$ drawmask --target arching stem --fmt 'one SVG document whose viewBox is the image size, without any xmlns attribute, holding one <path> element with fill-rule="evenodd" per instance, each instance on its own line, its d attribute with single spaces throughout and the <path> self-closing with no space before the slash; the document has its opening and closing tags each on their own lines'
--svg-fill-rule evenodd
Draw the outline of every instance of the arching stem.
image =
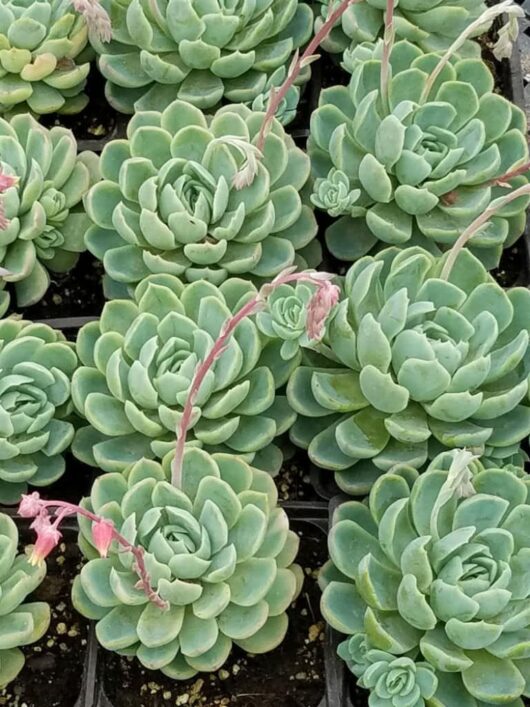
<svg viewBox="0 0 530 707">
<path fill-rule="evenodd" d="M 225 322 L 219 335 L 210 351 L 201 363 L 197 366 L 184 407 L 178 428 L 175 454 L 172 465 L 172 484 L 180 489 L 182 480 L 182 467 L 187 434 L 192 422 L 194 404 L 205 377 L 215 362 L 225 350 L 230 338 L 241 321 L 263 309 L 270 294 L 280 285 L 296 282 L 309 282 L 318 288 L 308 304 L 308 314 L 307 329 L 310 339 L 318 340 L 320 326 L 338 298 L 338 288 L 329 282 L 333 276 L 322 272 L 310 272 L 294 273 L 291 268 L 278 276 L 270 283 L 263 285 L 259 292 L 234 315 Z"/>
<path fill-rule="evenodd" d="M 395 0 L 387 0 L 384 35 L 383 40 L 383 52 L 381 65 L 380 84 L 380 93 L 384 108 L 388 111 L 389 105 L 389 98 L 388 94 L 390 74 L 390 57 L 394 42 L 395 35 L 394 26 L 394 10 Z"/>
<path fill-rule="evenodd" d="M 447 259 L 441 273 L 441 279 L 448 280 L 454 265 L 460 252 L 466 245 L 471 238 L 501 209 L 508 204 L 518 198 L 525 195 L 530 195 L 530 184 L 526 184 L 503 197 L 495 199 L 484 212 L 475 219 L 461 234 L 448 253 Z"/>
</svg>

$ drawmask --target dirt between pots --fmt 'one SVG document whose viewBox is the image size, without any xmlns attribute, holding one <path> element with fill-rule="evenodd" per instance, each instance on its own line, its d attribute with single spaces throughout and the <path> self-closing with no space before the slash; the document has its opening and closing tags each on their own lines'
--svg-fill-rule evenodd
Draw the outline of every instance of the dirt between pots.
<svg viewBox="0 0 530 707">
<path fill-rule="evenodd" d="M 302 593 L 289 612 L 290 623 L 286 639 L 278 649 L 265 655 L 249 656 L 236 648 L 227 663 L 217 672 L 198 675 L 187 681 L 177 682 L 166 677 L 161 673 L 144 670 L 136 659 L 121 658 L 115 654 L 104 652 L 101 658 L 103 688 L 113 707 L 308 707 L 316 707 L 323 697 L 325 680 L 323 658 L 324 624 L 319 609 L 320 594 L 316 581 L 318 570 L 326 558 L 326 539 L 324 533 L 306 523 L 292 521 L 292 526 L 301 536 L 301 548 L 298 561 L 304 569 L 306 577 Z"/>
<path fill-rule="evenodd" d="M 37 643 L 23 648 L 26 658 L 25 666 L 15 681 L 0 692 L 0 707 L 73 707 L 80 694 L 88 631 L 88 622 L 73 609 L 70 598 L 71 585 L 80 565 L 80 554 L 75 542 L 75 532 L 64 533 L 68 543 L 62 543 L 48 561 L 48 574 L 39 588 L 29 597 L 27 601 L 45 601 L 50 604 L 52 615 L 50 626 L 45 636 Z M 32 536 L 23 534 L 23 539 L 32 542 Z"/>
</svg>

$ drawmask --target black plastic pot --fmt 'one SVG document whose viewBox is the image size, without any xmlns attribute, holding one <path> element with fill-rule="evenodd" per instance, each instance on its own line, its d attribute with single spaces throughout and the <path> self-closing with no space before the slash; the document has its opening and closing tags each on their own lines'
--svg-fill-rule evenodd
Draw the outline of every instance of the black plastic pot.
<svg viewBox="0 0 530 707">
<path fill-rule="evenodd" d="M 92 632 L 88 642 L 83 681 L 83 692 L 74 707 L 114 707 L 105 691 L 106 669 L 106 651 L 98 645 Z M 343 664 L 336 655 L 336 645 L 339 637 L 328 627 L 323 648 L 324 655 L 325 692 L 317 707 L 340 707 L 348 704 L 347 697 L 348 684 L 346 672 Z M 293 527 L 312 537 L 320 535 L 327 535 L 328 511 L 327 504 L 321 503 L 292 502 L 284 504 L 290 518 Z M 120 675 L 113 670 L 111 680 L 120 681 Z M 135 707 L 135 703 L 131 703 L 129 707 Z M 156 680 L 156 674 L 153 674 L 153 680 Z"/>
</svg>

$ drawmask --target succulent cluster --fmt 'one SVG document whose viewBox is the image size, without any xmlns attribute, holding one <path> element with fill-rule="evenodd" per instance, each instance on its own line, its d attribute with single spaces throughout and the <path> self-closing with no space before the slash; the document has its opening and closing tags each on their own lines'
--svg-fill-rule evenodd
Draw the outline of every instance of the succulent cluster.
<svg viewBox="0 0 530 707">
<path fill-rule="evenodd" d="M 25 307 L 41 300 L 49 285 L 49 271 L 60 273 L 68 271 L 77 262 L 80 252 L 85 251 L 84 234 L 91 223 L 82 206 L 82 199 L 92 185 L 99 179 L 98 158 L 93 152 L 84 152 L 78 155 L 76 141 L 71 131 L 61 127 L 46 129 L 28 114 L 20 114 L 8 121 L 0 118 L 0 167 L 2 174 L 18 178 L 18 184 L 7 189 L 0 197 L 8 224 L 0 230 L 0 266 L 9 272 L 3 278 L 2 286 L 7 282 L 14 283 L 18 306 Z"/>
<path fill-rule="evenodd" d="M 381 243 L 401 245 L 416 244 L 440 252 L 453 245 L 458 236 L 497 196 L 506 193 L 505 187 L 495 186 L 495 180 L 527 162 L 526 119 L 521 110 L 493 91 L 494 81 L 490 71 L 480 59 L 462 59 L 446 64 L 430 89 L 429 77 L 440 57 L 403 40 L 395 44 L 390 55 L 391 77 L 388 83 L 388 96 L 382 96 L 380 86 L 383 43 L 358 45 L 348 56 L 347 64 L 353 73 L 349 86 L 335 86 L 322 90 L 319 106 L 312 115 L 308 147 L 315 179 L 313 203 L 337 219 L 326 231 L 326 240 L 332 253 L 343 260 L 356 260 Z M 496 215 L 488 228 L 473 238 L 469 247 L 490 269 L 498 264 L 503 248 L 513 243 L 523 232 L 528 198 L 522 197 Z M 524 175 L 507 181 L 514 187 L 527 182 Z"/>
<path fill-rule="evenodd" d="M 19 540 L 17 528 L 13 520 L 5 514 L 0 514 L 0 690 L 17 677 L 24 664 L 24 656 L 20 648 L 38 641 L 47 630 L 50 622 L 50 607 L 44 602 L 32 602 L 24 603 L 26 597 L 40 585 L 46 574 L 46 565 L 32 566 L 24 554 L 17 555 Z"/>
<path fill-rule="evenodd" d="M 223 454 L 208 455 L 204 450 L 188 448 L 184 457 L 182 483 L 179 489 L 168 483 L 164 467 L 152 461 L 141 460 L 122 473 L 106 474 L 95 481 L 90 498 L 84 500 L 82 506 L 113 522 L 116 528 L 131 542 L 145 549 L 145 564 L 158 598 L 167 604 L 166 609 L 158 606 L 136 587 L 138 577 L 133 567 L 133 555 L 111 547 L 107 558 L 100 558 L 93 544 L 91 522 L 80 516 L 80 546 L 89 561 L 75 580 L 72 593 L 74 605 L 84 615 L 96 621 L 96 636 L 105 648 L 137 657 L 146 668 L 159 669 L 174 679 L 186 679 L 201 671 L 216 671 L 227 660 L 233 644 L 253 653 L 269 652 L 282 641 L 289 623 L 285 610 L 300 592 L 304 572 L 294 563 L 300 539 L 290 528 L 286 512 L 277 506 L 277 490 L 270 476 L 249 466 L 237 457 Z"/>
<path fill-rule="evenodd" d="M 45 486 L 56 480 L 64 473 L 65 465 L 63 454 L 69 447 L 74 435 L 74 428 L 71 418 L 73 408 L 70 395 L 72 375 L 77 366 L 77 359 L 73 345 L 66 341 L 63 335 L 44 324 L 33 323 L 15 318 L 8 318 L 0 321 L 0 503 L 15 503 L 26 490 L 28 483 L 34 486 Z"/>
<path fill-rule="evenodd" d="M 163 110 L 177 97 L 203 109 L 213 108 L 223 100 L 235 103 L 250 103 L 263 92 L 270 77 L 278 67 L 288 66 L 295 50 L 307 42 L 312 32 L 313 15 L 308 5 L 295 0 L 268 0 L 258 5 L 247 0 L 215 0 L 207 4 L 194 0 L 170 0 L 155 7 L 147 0 L 102 0 L 102 5 L 108 12 L 112 20 L 113 41 L 108 45 L 92 40 L 99 55 L 99 67 L 107 82 L 106 92 L 108 100 L 116 109 L 125 113 L 151 109 Z"/>
<path fill-rule="evenodd" d="M 530 554 L 528 483 L 507 471 L 493 468 L 472 473 L 465 464 L 468 453 L 443 454 L 420 476 L 414 470 L 397 468 L 382 476 L 374 485 L 367 505 L 353 501 L 337 507 L 329 537 L 330 561 L 322 573 L 322 609 L 327 622 L 349 637 L 339 646 L 339 653 L 363 685 L 371 690 L 370 705 L 393 707 L 435 705 L 442 707 L 506 704 L 522 707 L 521 695 L 528 696 L 528 676 L 530 668 L 527 645 Z"/>
<path fill-rule="evenodd" d="M 298 194 L 309 179 L 310 161 L 277 122 L 265 141 L 262 160 L 258 161 L 254 143 L 264 115 L 242 106 L 229 106 L 219 110 L 213 118 L 208 118 L 197 108 L 178 100 L 161 112 L 138 112 L 129 123 L 127 141 L 117 139 L 106 146 L 101 157 L 101 171 L 104 179 L 92 188 L 86 199 L 87 211 L 94 223 L 87 233 L 86 242 L 90 251 L 103 261 L 107 277 L 106 289 L 109 296 L 128 296 L 138 282 L 152 273 L 168 273 L 190 281 L 205 280 L 218 285 L 231 276 L 245 274 L 254 279 L 271 278 L 294 263 L 303 267 L 320 263 L 320 248 L 314 238 L 318 227 L 312 210 Z M 258 169 L 254 179 L 245 180 L 244 171 Z M 239 172 L 243 172 L 243 185 L 238 182 Z"/>
<path fill-rule="evenodd" d="M 57 112 L 70 114 L 80 112 L 88 104 L 88 96 L 83 92 L 90 67 L 87 54 L 88 30 L 85 19 L 74 11 L 71 0 L 3 0 L 0 6 L 0 113 L 28 110 L 37 115 Z"/>
<path fill-rule="evenodd" d="M 77 350 L 82 366 L 75 372 L 72 383 L 72 397 L 77 410 L 90 424 L 77 431 L 73 452 L 81 459 L 106 471 L 120 471 L 142 457 L 161 459 L 174 448 L 176 431 L 197 365 L 209 353 L 227 319 L 256 293 L 250 282 L 231 278 L 218 287 L 204 281 L 184 285 L 172 275 L 151 275 L 136 287 L 133 300 L 114 300 L 105 305 L 100 320 L 87 324 L 80 330 L 77 340 Z M 190 439 L 211 451 L 228 451 L 245 455 L 250 462 L 258 454 L 260 464 L 278 469 L 282 455 L 272 443 L 275 437 L 287 430 L 295 418 L 284 397 L 276 395 L 276 388 L 285 383 L 296 362 L 284 362 L 279 354 L 280 342 L 265 342 L 253 321 L 245 318 L 237 327 L 225 350 L 205 377 L 195 401 Z"/>
<path fill-rule="evenodd" d="M 329 322 L 324 342 L 329 349 L 294 371 L 286 391 L 291 406 L 299 415 L 291 430 L 292 441 L 309 450 L 310 457 L 318 466 L 335 471 L 338 484 L 352 495 L 366 493 L 376 478 L 397 463 L 406 463 L 418 468 L 443 449 L 466 446 L 499 463 L 518 453 L 520 443 L 530 434 L 530 407 L 528 403 L 528 351 L 530 327 L 530 291 L 517 287 L 505 292 L 468 250 L 461 251 L 447 281 L 440 276 L 445 257 L 437 258 L 418 247 L 401 250 L 390 248 L 360 259 L 349 269 L 344 282 L 345 295 Z"/>
<path fill-rule="evenodd" d="M 487 5 L 481 0 L 470 0 L 466 2 L 459 0 L 435 0 L 429 3 L 419 0 L 399 0 L 395 3 L 393 20 L 396 38 L 407 40 L 428 52 L 438 52 L 447 49 L 455 39 L 485 11 Z M 366 0 L 350 4 L 322 46 L 331 53 L 339 53 L 364 42 L 375 42 L 383 36 L 384 28 L 386 3 L 379 0 Z M 467 41 L 459 52 L 460 56 L 473 57 L 481 56 L 478 42 Z M 320 14 L 314 23 L 317 32 L 329 14 L 329 0 L 320 0 Z M 474 37 L 483 34 L 488 25 L 477 28 Z"/>
</svg>

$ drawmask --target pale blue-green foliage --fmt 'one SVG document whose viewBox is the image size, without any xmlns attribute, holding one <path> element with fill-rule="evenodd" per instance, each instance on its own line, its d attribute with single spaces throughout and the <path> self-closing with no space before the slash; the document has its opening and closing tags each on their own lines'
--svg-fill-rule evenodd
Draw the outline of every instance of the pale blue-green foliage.
<svg viewBox="0 0 530 707">
<path fill-rule="evenodd" d="M 50 278 L 49 272 L 63 273 L 72 268 L 85 248 L 84 235 L 91 223 L 83 208 L 82 200 L 88 189 L 99 179 L 98 158 L 93 152 L 77 153 L 77 144 L 73 132 L 57 126 L 47 130 L 28 114 L 19 114 L 10 120 L 0 119 L 0 169 L 4 174 L 20 178 L 18 184 L 9 188 L 0 196 L 8 223 L 7 227 L 0 230 L 0 266 L 10 272 L 1 279 L 0 290 L 8 282 L 13 282 L 18 305 L 24 307 L 35 303 L 41 299 L 49 286 Z M 0 310 L 7 307 L 6 294 L 0 292 Z"/>
<path fill-rule="evenodd" d="M 65 471 L 64 453 L 69 447 L 74 435 L 74 426 L 72 422 L 71 380 L 78 363 L 73 344 L 66 341 L 64 335 L 44 324 L 33 323 L 15 318 L 7 318 L 0 322 L 0 502 L 9 504 L 16 503 L 29 484 L 40 487 L 48 485 L 57 480 Z"/>
<path fill-rule="evenodd" d="M 30 111 L 38 115 L 57 112 L 69 114 L 81 112 L 88 102 L 88 96 L 83 92 L 90 67 L 88 52 L 84 51 L 88 42 L 88 29 L 84 17 L 74 11 L 71 0 L 3 0 L 0 4 L 0 113 Z"/>
<path fill-rule="evenodd" d="M 151 273 L 169 273 L 190 281 L 207 280 L 218 285 L 232 275 L 244 275 L 253 280 L 270 279 L 294 263 L 301 269 L 318 265 L 321 259 L 320 246 L 316 240 L 317 225 L 312 209 L 302 192 L 310 176 L 310 160 L 276 120 L 266 139 L 254 179 L 241 189 L 234 186 L 235 173 L 246 168 L 249 158 L 257 161 L 254 145 L 265 115 L 241 106 L 225 106 L 211 118 L 190 104 L 177 100 L 161 113 L 150 111 L 138 112 L 129 123 L 126 140 L 113 140 L 103 150 L 101 161 L 103 180 L 89 191 L 85 206 L 94 224 L 86 234 L 86 243 L 90 251 L 102 260 L 107 274 L 105 287 L 108 297 L 128 296 L 138 282 Z"/>
<path fill-rule="evenodd" d="M 104 475 L 95 481 L 90 497 L 81 502 L 83 506 L 112 521 L 129 542 L 145 549 L 145 561 L 152 587 L 169 606 L 166 611 L 154 605 L 136 585 L 138 580 L 131 553 L 120 551 L 113 542 L 107 559 L 100 558 L 93 545 L 91 522 L 80 516 L 80 545 L 88 561 L 74 582 L 72 595 L 74 604 L 83 615 L 96 621 L 96 637 L 105 648 L 136 658 L 147 668 L 160 669 L 173 679 L 187 679 L 199 671 L 215 672 L 227 660 L 233 644 L 253 654 L 270 651 L 283 641 L 288 625 L 286 610 L 299 593 L 303 582 L 303 571 L 294 563 L 300 540 L 290 528 L 286 512 L 277 506 L 277 492 L 274 482 L 267 473 L 254 469 L 233 455 L 217 454 L 210 456 L 202 450 L 187 448 L 184 458 L 182 483 L 179 489 L 168 483 L 170 462 L 166 459 L 163 466 L 143 459 L 124 472 Z"/>
<path fill-rule="evenodd" d="M 402 656 L 397 657 L 384 651 L 376 650 L 370 650 L 366 656 L 369 664 L 358 684 L 371 691 L 369 699 L 369 707 L 401 707 L 405 704 L 409 707 L 425 707 L 429 699 L 435 694 L 438 682 L 433 669 L 428 663 L 418 663 L 408 657 Z"/>
<path fill-rule="evenodd" d="M 233 278 L 225 281 L 219 288 L 205 281 L 185 285 L 172 275 L 151 275 L 136 287 L 133 300 L 114 300 L 106 304 L 99 320 L 85 325 L 78 334 L 77 349 L 81 363 L 72 380 L 72 397 L 77 410 L 89 423 L 77 431 L 73 452 L 83 461 L 106 471 L 120 471 L 141 457 L 160 459 L 175 446 L 175 435 L 197 366 L 211 350 L 227 320 L 257 293 L 248 281 Z M 283 396 L 276 394 L 276 389 L 284 384 L 298 361 L 284 361 L 280 355 L 281 341 L 268 340 L 262 336 L 251 318 L 245 318 L 238 324 L 224 351 L 207 373 L 195 401 L 189 439 L 211 451 L 228 451 L 244 455 L 247 460 L 276 472 L 281 467 L 282 454 L 272 440 L 289 429 L 296 416 Z"/>
<path fill-rule="evenodd" d="M 292 122 L 296 116 L 298 105 L 300 98 L 300 86 L 306 83 L 310 77 L 310 68 L 305 66 L 300 72 L 294 83 L 288 90 L 285 96 L 281 101 L 275 113 L 275 118 L 284 126 Z M 287 77 L 287 66 L 282 66 L 277 69 L 269 78 L 263 91 L 252 101 L 251 106 L 252 110 L 258 112 L 265 112 L 269 104 L 271 90 L 278 88 L 282 85 Z"/>
<path fill-rule="evenodd" d="M 393 19 L 395 34 L 398 40 L 405 39 L 418 46 L 425 51 L 444 51 L 475 20 L 485 11 L 487 5 L 481 0 L 436 0 L 430 3 L 423 0 L 399 0 L 395 4 Z M 337 24 L 322 45 L 327 52 L 338 53 L 364 42 L 374 42 L 383 36 L 386 2 L 379 0 L 366 0 L 359 3 L 352 3 L 346 10 Z M 460 56 L 473 57 L 480 57 L 480 46 L 477 42 L 466 41 L 460 52 Z M 329 0 L 318 0 L 321 5 L 321 11 L 315 22 L 315 31 L 319 30 L 328 15 L 330 5 Z M 475 32 L 475 36 L 480 36 L 488 27 L 483 26 Z"/>
<path fill-rule="evenodd" d="M 289 65 L 294 51 L 306 43 L 312 33 L 313 15 L 309 6 L 296 0 L 270 0 L 257 4 L 251 0 L 215 0 L 205 3 L 198 0 L 170 0 L 154 7 L 149 0 L 102 0 L 102 6 L 111 13 L 113 40 L 109 45 L 90 38 L 99 56 L 99 68 L 107 80 L 106 93 L 109 102 L 118 110 L 129 114 L 139 110 L 162 110 L 177 97 L 203 109 L 212 109 L 221 102 L 250 103 L 264 91 L 271 75 L 280 67 Z"/>
<path fill-rule="evenodd" d="M 294 285 L 284 284 L 275 288 L 268 298 L 266 309 L 258 313 L 256 319 L 257 326 L 264 334 L 272 339 L 278 339 L 283 342 L 280 351 L 281 358 L 287 361 L 296 357 L 297 365 L 301 359 L 301 348 L 310 346 L 310 342 L 307 335 L 307 308 L 316 288 L 306 283 L 301 282 Z"/>
<path fill-rule="evenodd" d="M 38 641 L 47 631 L 50 621 L 50 607 L 44 602 L 25 602 L 26 597 L 40 585 L 46 574 L 46 565 L 34 566 L 30 565 L 26 554 L 17 554 L 19 541 L 17 527 L 11 518 L 4 514 L 0 514 L 0 689 L 15 679 L 24 665 L 24 655 L 20 648 Z"/>
<path fill-rule="evenodd" d="M 340 505 L 335 511 L 329 538 L 330 561 L 323 568 L 320 579 L 323 590 L 322 611 L 326 620 L 348 638 L 339 646 L 339 653 L 362 684 L 372 690 L 369 705 L 424 704 L 420 701 L 389 701 L 386 678 L 379 682 L 376 677 L 386 674 L 393 658 L 417 660 L 416 680 L 426 704 L 438 707 L 483 707 L 494 704 L 523 707 L 522 695 L 529 696 L 530 659 L 528 650 L 530 575 L 530 513 L 528 481 L 504 470 L 473 465 L 471 483 L 475 493 L 465 498 L 449 493 L 442 505 L 442 485 L 446 484 L 454 453 L 446 453 L 435 459 L 421 476 L 412 468 L 395 467 L 375 482 L 367 504 L 352 501 Z M 439 684 L 430 702 L 428 695 L 433 686 L 433 676 L 419 678 L 424 662 L 430 665 Z M 401 662 L 399 686 L 413 680 L 411 668 L 407 677 Z M 392 655 L 383 660 L 379 651 Z"/>
<path fill-rule="evenodd" d="M 530 409 L 528 398 L 530 311 L 530 293 L 525 287 L 504 291 L 469 251 L 461 250 L 447 282 L 439 277 L 446 257 L 437 258 L 418 247 L 401 250 L 391 247 L 374 256 L 365 256 L 351 267 L 344 280 L 345 295 L 328 323 L 321 356 L 314 355 L 292 373 L 287 390 L 288 400 L 299 417 L 289 432 L 294 443 L 307 449 L 314 464 L 333 471 L 341 488 L 352 494 L 365 494 L 377 477 L 399 461 L 420 468 L 443 449 L 464 446 L 475 449 L 497 464 L 510 463 L 530 431 Z"/>
<path fill-rule="evenodd" d="M 460 59 L 446 65 L 424 100 L 422 95 L 428 76 L 441 58 L 437 53 L 424 54 L 421 49 L 406 41 L 396 42 L 391 53 L 388 103 L 380 94 L 382 43 L 358 45 L 348 56 L 347 66 L 353 71 L 349 86 L 333 86 L 322 91 L 318 107 L 312 115 L 308 149 L 316 182 L 314 203 L 334 217 L 340 213 L 334 177 L 340 170 L 344 194 L 340 193 L 340 202 L 355 207 L 350 214 L 347 209 L 326 231 L 327 245 L 337 258 L 353 261 L 385 243 L 399 246 L 420 245 L 437 254 L 449 248 L 466 226 L 484 211 L 494 199 L 506 193 L 506 187 L 492 186 L 492 181 L 528 161 L 525 115 L 520 109 L 495 92 L 493 75 L 480 59 Z M 473 237 L 468 245 L 489 269 L 498 264 L 503 248 L 512 244 L 523 233 L 528 199 L 525 195 L 499 210 L 488 226 Z M 524 175 L 509 180 L 513 188 L 527 182 Z"/>
</svg>

